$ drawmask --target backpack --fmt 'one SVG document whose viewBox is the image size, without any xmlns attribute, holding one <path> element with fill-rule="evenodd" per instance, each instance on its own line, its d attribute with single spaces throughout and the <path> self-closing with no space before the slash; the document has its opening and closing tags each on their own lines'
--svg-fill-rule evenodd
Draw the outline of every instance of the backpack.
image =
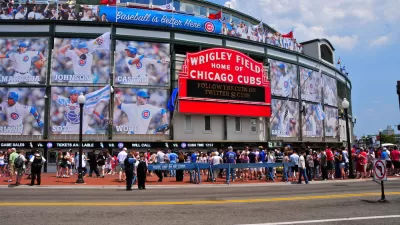
<svg viewBox="0 0 400 225">
<path fill-rule="evenodd" d="M 24 163 L 23 159 L 19 156 L 15 159 L 14 166 L 15 164 L 15 168 L 22 168 Z"/>
</svg>

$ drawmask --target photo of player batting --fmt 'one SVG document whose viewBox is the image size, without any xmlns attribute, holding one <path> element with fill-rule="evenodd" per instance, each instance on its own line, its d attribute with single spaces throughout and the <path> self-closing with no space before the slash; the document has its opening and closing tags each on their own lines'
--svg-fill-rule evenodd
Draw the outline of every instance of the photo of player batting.
<svg viewBox="0 0 400 225">
<path fill-rule="evenodd" d="M 126 88 L 117 88 L 116 91 L 114 106 L 114 132 L 118 134 L 169 134 L 169 114 L 166 109 L 168 98 L 168 91 L 161 89 L 148 89 Z"/>
<path fill-rule="evenodd" d="M 272 99 L 271 103 L 272 107 L 272 115 L 270 120 L 271 132 L 271 136 L 282 137 L 299 137 L 299 125 L 298 121 L 299 115 L 299 102 L 288 101 L 282 100 Z"/>
<path fill-rule="evenodd" d="M 319 105 L 314 104 L 306 103 L 305 109 L 306 111 L 305 115 L 302 115 L 302 122 L 303 136 L 308 137 L 322 137 L 323 127 L 323 121 L 322 119 L 318 119 L 317 110 L 317 106 Z"/>
<path fill-rule="evenodd" d="M 337 108 L 329 107 L 325 106 L 325 114 L 326 116 L 324 121 L 325 123 L 325 136 L 330 137 L 336 137 L 336 136 L 338 132 L 339 125 L 338 114 L 338 110 Z"/>
<path fill-rule="evenodd" d="M 169 44 L 144 42 L 130 41 L 121 41 L 117 40 L 116 45 L 115 68 L 116 68 L 115 79 L 116 84 L 144 85 L 157 86 L 168 86 L 170 78 L 170 48 Z"/>
<path fill-rule="evenodd" d="M 297 71 L 297 67 L 292 64 L 279 61 L 270 59 L 269 61 L 270 65 L 271 87 L 272 95 L 284 97 L 294 98 L 298 98 L 298 88 Z"/>
<path fill-rule="evenodd" d="M 301 95 L 302 99 L 305 100 L 315 102 L 321 102 L 321 88 L 322 84 L 321 79 L 321 75 L 319 72 L 315 71 L 302 67 L 300 67 L 300 75 Z"/>
<path fill-rule="evenodd" d="M 0 39 L 0 84 L 44 84 L 46 80 L 47 69 L 48 39 L 44 38 L 38 39 Z"/>
<path fill-rule="evenodd" d="M 43 130 L 44 122 L 43 124 L 44 106 L 44 89 L 40 88 L 0 88 L 0 135 L 41 135 Z"/>
<path fill-rule="evenodd" d="M 96 39 L 88 39 L 54 38 L 54 49 L 52 55 L 51 83 L 78 83 L 105 84 L 109 82 L 110 70 L 110 53 L 109 46 L 106 48 L 96 48 L 93 43 Z M 110 43 L 109 39 L 106 43 Z"/>
<path fill-rule="evenodd" d="M 102 88 L 88 87 L 52 87 L 52 98 L 50 112 L 50 128 L 52 134 L 79 134 L 80 112 L 80 108 L 77 101 L 80 94 L 81 93 L 85 94 L 86 100 L 83 110 L 83 127 L 82 134 L 105 134 L 108 126 L 110 91 L 110 87 L 108 85 Z"/>
</svg>

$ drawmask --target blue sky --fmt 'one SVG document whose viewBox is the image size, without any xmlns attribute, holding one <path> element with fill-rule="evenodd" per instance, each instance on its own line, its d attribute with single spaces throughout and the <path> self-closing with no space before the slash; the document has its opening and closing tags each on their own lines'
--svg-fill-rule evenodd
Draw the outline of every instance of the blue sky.
<svg viewBox="0 0 400 225">
<path fill-rule="evenodd" d="M 396 10 L 400 9 L 400 0 L 340 0 L 336 1 L 326 0 L 283 0 L 279 1 L 273 0 L 209 0 L 212 2 L 230 7 L 259 19 L 282 33 L 286 33 L 294 28 L 294 34 L 296 39 L 301 42 L 317 38 L 326 38 L 334 45 L 336 62 L 339 56 L 342 63 L 346 68 L 353 86 L 352 93 L 353 114 L 358 117 L 355 127 L 355 134 L 359 137 L 365 134 L 374 134 L 390 125 L 400 124 L 400 113 L 398 99 L 396 92 L 396 81 L 400 79 L 399 65 L 400 61 L 399 53 L 400 49 L 400 13 Z"/>
</svg>

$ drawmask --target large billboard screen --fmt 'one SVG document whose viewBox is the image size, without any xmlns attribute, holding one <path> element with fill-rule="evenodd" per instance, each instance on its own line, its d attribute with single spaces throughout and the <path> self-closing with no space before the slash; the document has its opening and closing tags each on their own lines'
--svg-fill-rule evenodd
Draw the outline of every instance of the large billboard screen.
<svg viewBox="0 0 400 225">
<path fill-rule="evenodd" d="M 306 137 L 322 137 L 323 133 L 323 123 L 322 123 L 324 116 L 323 110 L 321 104 L 314 104 L 306 103 L 305 110 L 305 115 L 302 115 L 302 126 L 303 136 Z"/>
<path fill-rule="evenodd" d="M 48 38 L 0 38 L 0 84 L 44 84 L 46 81 L 47 68 L 48 50 Z"/>
<path fill-rule="evenodd" d="M 50 134 L 79 134 L 80 114 L 80 107 L 77 101 L 81 92 L 85 95 L 86 99 L 83 110 L 83 116 L 82 120 L 83 126 L 82 134 L 105 134 L 109 123 L 110 86 L 101 87 L 52 87 L 51 89 L 52 97 L 50 111 Z"/>
<path fill-rule="evenodd" d="M 272 94 L 272 95 L 277 96 L 293 98 L 298 98 L 298 87 L 297 70 L 297 66 L 292 64 L 280 61 L 269 59 Z"/>
<path fill-rule="evenodd" d="M 333 106 L 337 106 L 338 99 L 337 96 L 337 83 L 336 79 L 326 75 L 322 75 L 323 86 L 324 100 L 324 104 L 330 105 Z"/>
<path fill-rule="evenodd" d="M 325 110 L 325 136 L 330 137 L 336 137 L 337 135 L 338 130 L 339 126 L 338 113 L 338 109 L 336 108 L 324 106 Z"/>
<path fill-rule="evenodd" d="M 170 79 L 170 48 L 169 44 L 144 42 L 130 41 L 121 41 L 117 40 L 116 43 L 115 66 L 115 83 L 118 84 L 143 85 L 158 86 L 168 86 Z"/>
<path fill-rule="evenodd" d="M 299 127 L 299 103 L 297 102 L 284 100 L 272 99 L 272 115 L 270 119 L 271 133 L 272 136 L 281 137 L 298 137 L 300 132 Z"/>
<path fill-rule="evenodd" d="M 45 92 L 44 88 L 0 88 L 0 135 L 42 135 L 43 133 L 44 119 L 43 121 L 45 104 Z"/>
<path fill-rule="evenodd" d="M 305 100 L 315 102 L 321 102 L 321 74 L 315 71 L 302 67 L 300 67 L 300 74 L 301 96 L 303 100 Z"/>
<path fill-rule="evenodd" d="M 87 83 L 92 84 L 105 84 L 109 82 L 110 68 L 110 33 L 108 32 L 94 39 L 83 39 L 61 38 L 54 38 L 54 47 L 52 55 L 51 82 L 59 84 Z"/>
<path fill-rule="evenodd" d="M 168 96 L 168 90 L 160 89 L 149 89 L 127 88 L 115 88 L 114 113 L 114 117 L 113 124 L 114 134 L 169 134 L 169 114 L 167 110 Z"/>
<path fill-rule="evenodd" d="M 180 74 L 179 75 L 179 113 L 187 113 L 217 115 L 248 116 L 252 116 L 269 117 L 271 113 L 270 104 L 271 99 L 270 92 L 270 84 L 268 80 L 262 63 L 256 62 L 248 56 L 235 50 L 219 48 L 214 48 L 195 53 L 188 53 Z"/>
</svg>

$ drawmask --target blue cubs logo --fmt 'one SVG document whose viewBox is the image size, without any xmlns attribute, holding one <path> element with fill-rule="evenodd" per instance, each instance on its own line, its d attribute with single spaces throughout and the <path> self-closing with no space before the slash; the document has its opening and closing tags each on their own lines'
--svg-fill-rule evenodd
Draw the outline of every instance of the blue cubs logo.
<svg viewBox="0 0 400 225">
<path fill-rule="evenodd" d="M 70 110 L 75 110 L 76 107 L 74 106 L 69 106 Z"/>
<path fill-rule="evenodd" d="M 29 60 L 29 56 L 27 55 L 26 54 L 23 58 L 23 61 L 26 62 Z"/>
<path fill-rule="evenodd" d="M 286 80 L 283 85 L 284 85 L 285 89 L 286 88 L 290 85 L 289 84 Z"/>
<path fill-rule="evenodd" d="M 148 110 L 144 110 L 142 113 L 142 118 L 147 119 L 150 117 L 150 111 Z"/>
<path fill-rule="evenodd" d="M 82 66 L 86 65 L 86 60 L 82 59 L 80 59 L 78 63 L 81 67 Z"/>
<path fill-rule="evenodd" d="M 12 115 L 10 115 L 13 120 L 17 120 L 19 118 L 19 114 L 18 114 L 14 112 L 12 113 L 10 114 Z"/>
<path fill-rule="evenodd" d="M 141 69 L 143 65 L 142 66 L 142 62 L 138 61 L 140 62 L 136 63 L 136 67 L 137 69 Z"/>
</svg>

